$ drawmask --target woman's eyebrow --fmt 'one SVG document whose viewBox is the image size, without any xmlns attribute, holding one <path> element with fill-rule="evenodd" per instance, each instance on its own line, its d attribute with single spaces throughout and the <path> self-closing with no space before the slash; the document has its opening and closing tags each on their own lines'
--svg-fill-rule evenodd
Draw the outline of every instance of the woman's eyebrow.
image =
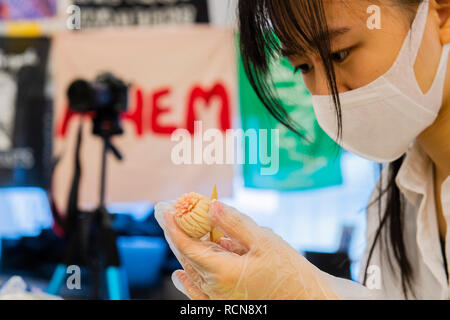
<svg viewBox="0 0 450 320">
<path fill-rule="evenodd" d="M 338 28 L 332 29 L 328 31 L 328 35 L 330 39 L 333 39 L 337 37 L 345 34 L 349 32 L 352 29 L 349 27 L 342 27 Z"/>
<path fill-rule="evenodd" d="M 338 28 L 330 29 L 326 34 L 330 40 L 331 41 L 340 36 L 347 34 L 351 29 L 350 27 L 340 27 Z M 292 58 L 303 55 L 309 50 L 301 50 L 301 53 L 297 50 L 293 50 L 288 48 L 282 47 L 281 50 L 281 54 L 286 58 Z M 318 36 L 314 37 L 314 42 L 320 43 L 321 40 L 326 39 L 326 38 L 324 34 L 319 34 Z"/>
</svg>

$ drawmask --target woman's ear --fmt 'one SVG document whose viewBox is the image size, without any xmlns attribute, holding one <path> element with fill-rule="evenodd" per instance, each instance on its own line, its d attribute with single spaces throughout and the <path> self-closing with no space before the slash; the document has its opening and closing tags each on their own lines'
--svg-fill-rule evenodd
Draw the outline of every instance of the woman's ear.
<svg viewBox="0 0 450 320">
<path fill-rule="evenodd" d="M 439 15 L 440 21 L 440 35 L 442 43 L 450 43 L 450 0 L 435 0 L 437 4 L 436 8 Z"/>
</svg>

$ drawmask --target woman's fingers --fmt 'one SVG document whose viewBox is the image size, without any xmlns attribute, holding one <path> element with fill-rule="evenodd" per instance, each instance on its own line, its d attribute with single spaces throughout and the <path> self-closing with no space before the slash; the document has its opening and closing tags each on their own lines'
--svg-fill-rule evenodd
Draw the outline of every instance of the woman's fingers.
<svg viewBox="0 0 450 320">
<path fill-rule="evenodd" d="M 177 280 L 182 284 L 183 289 L 182 291 L 179 287 L 178 289 L 187 295 L 190 299 L 195 300 L 210 300 L 209 296 L 202 292 L 191 279 L 187 274 L 185 271 L 179 270 L 175 272 L 173 276 L 175 276 Z M 173 279 L 176 287 L 177 285 L 175 279 Z"/>
<path fill-rule="evenodd" d="M 223 237 L 216 243 L 225 249 L 231 252 L 235 253 L 239 255 L 243 255 L 247 253 L 248 251 L 248 249 L 243 246 L 236 241 L 228 238 L 225 238 Z"/>
<path fill-rule="evenodd" d="M 219 246 L 211 247 L 211 244 L 205 241 L 201 241 L 190 237 L 178 226 L 174 219 L 173 214 L 169 212 L 165 212 L 164 217 L 166 225 L 166 230 L 174 246 L 178 249 L 182 256 L 186 257 L 191 262 L 197 266 L 201 267 L 201 269 L 207 272 L 213 272 L 222 265 L 227 264 L 226 258 L 227 258 L 226 251 L 218 252 Z"/>
<path fill-rule="evenodd" d="M 236 240 L 247 248 L 249 249 L 259 242 L 260 235 L 259 234 L 259 227 L 253 220 L 234 209 L 218 201 L 213 201 L 210 207 L 210 216 L 214 226 L 216 226 L 230 238 Z"/>
<path fill-rule="evenodd" d="M 203 278 L 187 260 L 183 258 L 182 257 L 180 263 L 181 263 L 184 269 L 184 270 L 189 277 L 196 286 L 201 289 L 205 284 L 205 282 Z"/>
<path fill-rule="evenodd" d="M 158 202 L 155 206 L 155 210 L 154 214 L 155 218 L 162 229 L 164 230 L 166 229 L 166 225 L 164 217 L 164 213 L 167 211 L 173 211 L 174 209 L 174 205 L 175 201 L 160 201 L 162 202 Z"/>
</svg>

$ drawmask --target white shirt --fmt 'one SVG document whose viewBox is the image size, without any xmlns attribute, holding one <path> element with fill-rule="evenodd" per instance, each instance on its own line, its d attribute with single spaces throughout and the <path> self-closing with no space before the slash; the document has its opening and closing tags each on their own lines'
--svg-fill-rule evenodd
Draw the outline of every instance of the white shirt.
<svg viewBox="0 0 450 320">
<path fill-rule="evenodd" d="M 418 145 L 414 144 L 408 152 L 396 178 L 397 185 L 406 199 L 404 218 L 404 237 L 406 252 L 413 270 L 413 289 L 416 297 L 409 296 L 409 299 L 450 299 L 449 282 L 447 278 L 439 233 L 438 220 L 434 194 L 433 165 L 432 161 Z M 365 287 L 326 275 L 331 286 L 342 299 L 404 299 L 399 270 L 388 240 L 387 245 L 384 239 L 380 249 L 380 242 L 378 241 L 369 264 L 368 280 Z M 360 274 L 360 282 L 362 283 L 369 253 L 380 221 L 377 202 L 367 209 L 367 224 L 366 237 L 367 243 Z M 443 183 L 441 196 L 443 211 L 447 224 L 450 220 L 450 177 Z M 447 244 L 446 249 L 446 260 L 450 262 L 450 231 L 445 240 Z M 383 184 L 387 182 L 387 170 L 383 170 Z M 373 193 L 370 204 L 377 198 L 378 188 Z M 389 251 L 395 272 L 391 268 L 387 255 Z M 384 208 L 386 197 L 384 196 L 380 215 L 384 215 Z"/>
</svg>

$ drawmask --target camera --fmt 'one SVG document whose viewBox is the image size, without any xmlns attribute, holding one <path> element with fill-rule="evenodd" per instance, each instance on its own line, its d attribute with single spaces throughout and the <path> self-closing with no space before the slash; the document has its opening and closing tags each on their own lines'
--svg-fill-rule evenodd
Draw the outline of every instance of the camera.
<svg viewBox="0 0 450 320">
<path fill-rule="evenodd" d="M 123 129 L 121 125 L 121 114 L 128 110 L 128 97 L 129 87 L 121 80 L 110 73 L 104 73 L 96 77 L 92 83 L 81 79 L 74 81 L 69 87 L 67 94 L 69 101 L 69 108 L 75 112 L 82 113 L 91 113 L 93 116 L 93 134 L 102 137 L 110 137 L 114 135 L 119 135 L 123 134 Z"/>
</svg>

